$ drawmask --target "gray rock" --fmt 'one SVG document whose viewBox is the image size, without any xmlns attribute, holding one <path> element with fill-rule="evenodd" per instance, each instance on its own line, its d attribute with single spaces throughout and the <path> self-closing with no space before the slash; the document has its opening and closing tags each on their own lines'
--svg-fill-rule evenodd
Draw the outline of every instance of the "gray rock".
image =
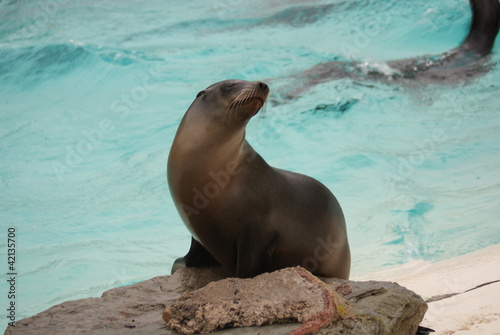
<svg viewBox="0 0 500 335">
<path fill-rule="evenodd" d="M 283 269 L 270 273 L 265 273 L 250 279 L 230 278 L 211 283 L 200 289 L 185 294 L 164 311 L 163 316 L 169 327 L 187 335 L 212 332 L 229 327 L 242 327 L 259 326 L 267 324 L 298 322 L 305 324 L 295 334 L 316 333 L 323 327 L 342 316 L 338 311 L 344 312 L 348 309 L 346 301 L 322 281 L 301 267 Z"/>
<path fill-rule="evenodd" d="M 171 335 L 179 333 L 169 329 L 162 317 L 164 310 L 178 302 L 183 294 L 189 295 L 210 283 L 227 277 L 221 269 L 206 268 L 202 269 L 184 268 L 172 275 L 156 277 L 133 285 L 112 289 L 104 292 L 101 298 L 91 298 L 65 302 L 33 316 L 16 322 L 15 327 L 7 327 L 5 335 L 61 335 L 76 334 L 117 335 Z M 341 317 L 335 319 L 329 328 L 321 330 L 319 334 L 386 335 L 405 335 L 414 334 L 427 309 L 426 303 L 416 294 L 394 283 L 382 282 L 358 282 L 333 279 L 323 279 L 335 296 L 337 307 L 341 305 L 340 311 Z M 290 323 L 264 326 L 226 329 L 215 334 L 238 335 L 256 334 L 267 335 L 287 334 L 299 328 L 301 324 Z M 297 287 L 304 289 L 303 285 L 296 286 L 290 280 L 285 286 L 292 298 L 305 291 L 297 292 Z M 279 276 L 290 276 L 290 272 L 282 271 Z M 311 316 L 305 312 L 303 319 Z"/>
</svg>

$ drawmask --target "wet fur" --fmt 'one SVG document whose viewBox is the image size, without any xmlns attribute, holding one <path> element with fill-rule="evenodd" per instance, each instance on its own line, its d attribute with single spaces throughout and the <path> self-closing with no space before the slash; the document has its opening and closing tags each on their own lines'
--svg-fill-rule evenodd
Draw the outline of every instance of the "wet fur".
<svg viewBox="0 0 500 335">
<path fill-rule="evenodd" d="M 459 46 L 440 55 L 424 56 L 406 59 L 389 61 L 385 63 L 394 71 L 389 75 L 375 69 L 368 71 L 362 68 L 360 62 L 354 62 L 334 61 L 320 64 L 287 78 L 287 83 L 279 89 L 280 98 L 274 102 L 279 104 L 279 100 L 287 100 L 295 98 L 315 85 L 334 80 L 348 78 L 359 81 L 372 81 L 409 86 L 432 84 L 454 84 L 479 77 L 490 71 L 493 65 L 488 63 L 488 57 L 494 45 L 500 26 L 500 5 L 498 0 L 470 0 L 472 15 L 471 25 L 467 36 Z"/>
</svg>

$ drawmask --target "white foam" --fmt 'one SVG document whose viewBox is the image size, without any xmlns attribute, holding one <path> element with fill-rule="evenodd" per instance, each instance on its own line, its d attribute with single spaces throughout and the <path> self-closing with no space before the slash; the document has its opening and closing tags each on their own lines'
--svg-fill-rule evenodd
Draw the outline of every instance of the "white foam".
<svg viewBox="0 0 500 335">
<path fill-rule="evenodd" d="M 399 71 L 389 66 L 386 62 L 380 61 L 368 60 L 364 60 L 366 61 L 361 62 L 355 66 L 362 72 L 362 73 L 367 74 L 374 72 L 380 73 L 381 74 L 390 78 L 391 77 L 397 75 L 401 74 L 400 73 Z"/>
</svg>

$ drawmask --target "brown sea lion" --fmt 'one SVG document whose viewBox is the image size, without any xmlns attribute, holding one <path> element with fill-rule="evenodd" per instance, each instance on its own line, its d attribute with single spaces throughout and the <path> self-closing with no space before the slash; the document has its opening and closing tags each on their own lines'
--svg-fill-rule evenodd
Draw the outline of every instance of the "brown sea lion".
<svg viewBox="0 0 500 335">
<path fill-rule="evenodd" d="M 181 121 L 169 154 L 167 175 L 171 194 L 182 219 L 193 236 L 190 250 L 187 255 L 175 261 L 172 272 L 183 266 L 203 266 L 221 264 L 230 274 L 240 277 L 250 277 L 290 266 L 301 265 L 316 275 L 348 279 L 350 270 L 350 253 L 344 216 L 341 207 L 329 189 L 311 177 L 271 167 L 250 145 L 245 139 L 246 124 L 261 108 L 268 97 L 269 89 L 265 83 L 236 80 L 226 80 L 212 85 L 199 93 Z"/>
</svg>

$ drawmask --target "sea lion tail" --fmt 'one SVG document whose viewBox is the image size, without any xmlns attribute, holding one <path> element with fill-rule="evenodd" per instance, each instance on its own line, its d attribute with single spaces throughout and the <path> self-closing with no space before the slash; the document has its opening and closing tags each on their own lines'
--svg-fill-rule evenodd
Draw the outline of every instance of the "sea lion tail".
<svg viewBox="0 0 500 335">
<path fill-rule="evenodd" d="M 494 45 L 495 39 L 500 27 L 500 4 L 498 0 L 470 0 L 470 2 L 472 13 L 472 21 L 468 35 L 462 43 L 460 47 L 463 51 L 472 51 L 481 57 L 490 53 Z"/>
</svg>

